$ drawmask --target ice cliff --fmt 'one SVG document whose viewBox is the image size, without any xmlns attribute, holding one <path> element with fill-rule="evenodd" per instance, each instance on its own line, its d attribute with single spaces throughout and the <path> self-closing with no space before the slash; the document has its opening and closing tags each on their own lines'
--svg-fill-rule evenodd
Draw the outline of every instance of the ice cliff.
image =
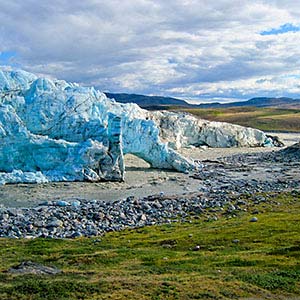
<svg viewBox="0 0 300 300">
<path fill-rule="evenodd" d="M 238 147 L 246 147 L 273 146 L 273 141 L 271 137 L 267 137 L 265 133 L 259 130 L 223 122 L 215 122 L 199 119 L 189 114 L 185 113 L 159 112 L 153 112 L 150 116 L 160 129 L 160 136 L 163 142 L 164 140 L 171 148 L 178 149 L 191 145 L 198 146 L 204 145 L 215 148 Z"/>
<path fill-rule="evenodd" d="M 59 80 L 53 80 L 38 77 L 25 71 L 0 71 L 0 183 L 62 181 L 89 180 L 91 181 L 110 180 L 122 181 L 124 177 L 124 169 L 123 154 L 132 153 L 144 159 L 154 167 L 175 169 L 179 171 L 187 171 L 196 167 L 193 162 L 183 157 L 174 150 L 189 145 L 206 145 L 214 147 L 249 146 L 260 146 L 271 142 L 263 132 L 257 130 L 223 123 L 209 122 L 197 119 L 191 116 L 172 113 L 149 112 L 140 108 L 135 104 L 124 104 L 118 103 L 93 88 L 85 87 Z"/>
</svg>

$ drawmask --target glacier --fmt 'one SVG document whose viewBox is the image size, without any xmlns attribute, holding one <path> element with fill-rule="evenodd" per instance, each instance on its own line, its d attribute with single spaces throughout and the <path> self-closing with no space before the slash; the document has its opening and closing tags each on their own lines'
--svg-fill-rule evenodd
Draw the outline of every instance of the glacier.
<svg viewBox="0 0 300 300">
<path fill-rule="evenodd" d="M 260 146 L 272 145 L 273 140 L 260 130 L 225 123 L 211 122 L 198 119 L 190 115 L 170 112 L 149 112 L 132 103 L 128 104 L 117 103 L 114 99 L 109 99 L 101 92 L 92 87 L 86 87 L 60 80 L 40 77 L 22 70 L 10 71 L 0 70 L 0 184 L 24 182 L 73 181 L 98 181 L 102 180 L 117 181 L 123 181 L 125 172 L 124 159 L 124 154 L 131 153 L 149 162 L 152 167 L 159 168 L 173 169 L 183 172 L 193 170 L 199 167 L 191 160 L 180 155 L 176 150 L 190 145 L 198 146 L 203 145 L 214 147 Z"/>
</svg>

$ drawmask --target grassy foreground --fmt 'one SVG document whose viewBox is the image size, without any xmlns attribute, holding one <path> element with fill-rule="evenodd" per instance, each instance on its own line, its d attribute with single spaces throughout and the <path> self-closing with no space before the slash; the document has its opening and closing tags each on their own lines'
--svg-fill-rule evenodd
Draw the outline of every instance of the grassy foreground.
<svg viewBox="0 0 300 300">
<path fill-rule="evenodd" d="M 207 221 L 208 215 L 191 217 L 191 223 L 175 223 L 170 225 L 146 227 L 134 230 L 126 230 L 121 232 L 109 233 L 100 239 L 94 238 L 83 238 L 72 240 L 53 240 L 49 239 L 19 240 L 0 239 L 0 299 L 129 299 L 293 299 L 300 299 L 300 193 L 284 193 L 279 195 L 270 196 L 268 202 L 248 206 L 247 211 L 234 216 L 222 215 L 222 210 L 217 221 Z M 28 260 L 60 268 L 63 272 L 57 275 L 18 275 L 4 272 L 10 267 Z M 256 210 L 258 222 L 249 222 Z M 197 245 L 201 246 L 198 251 L 192 251 Z"/>
<path fill-rule="evenodd" d="M 227 122 L 244 126 L 256 128 L 266 131 L 277 131 L 296 132 L 300 132 L 300 110 L 296 109 L 263 108 L 249 107 L 224 108 L 208 109 L 200 109 L 196 108 L 188 109 L 183 108 L 169 107 L 168 109 L 188 112 L 195 115 L 208 120 L 214 121 L 218 121 Z"/>
</svg>

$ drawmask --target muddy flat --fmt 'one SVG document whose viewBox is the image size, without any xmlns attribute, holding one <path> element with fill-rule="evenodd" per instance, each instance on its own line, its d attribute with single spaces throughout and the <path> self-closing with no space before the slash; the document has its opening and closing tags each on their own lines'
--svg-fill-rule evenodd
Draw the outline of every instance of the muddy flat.
<svg viewBox="0 0 300 300">
<path fill-rule="evenodd" d="M 97 183 L 79 182 L 67 182 L 40 184 L 17 184 L 0 186 L 0 205 L 6 207 L 32 207 L 44 201 L 59 200 L 85 199 L 90 200 L 105 200 L 110 201 L 125 198 L 129 196 L 135 196 L 139 198 L 163 192 L 166 195 L 180 195 L 188 193 L 198 192 L 203 186 L 204 182 L 191 174 L 184 174 L 169 170 L 163 170 L 153 169 L 144 161 L 132 155 L 125 155 L 125 161 L 126 169 L 125 182 L 121 183 L 117 182 L 101 182 Z M 239 179 L 276 180 L 280 177 L 283 181 L 292 179 L 296 181 L 300 179 L 299 168 L 299 164 L 292 162 L 286 162 L 279 164 L 272 162 L 262 164 L 253 160 L 253 155 L 263 153 L 270 153 L 279 151 L 283 148 L 210 148 L 206 149 L 194 148 L 179 150 L 183 155 L 201 162 L 211 170 L 225 172 L 225 176 L 239 180 Z M 224 163 L 223 159 L 236 155 L 247 155 L 252 153 L 252 157 L 249 161 L 250 166 L 247 167 L 247 158 L 242 164 L 236 165 L 229 164 L 224 170 L 218 166 L 218 162 Z M 277 136 L 288 146 L 300 141 L 300 134 L 272 134 Z M 212 181 L 213 185 L 217 183 Z"/>
</svg>

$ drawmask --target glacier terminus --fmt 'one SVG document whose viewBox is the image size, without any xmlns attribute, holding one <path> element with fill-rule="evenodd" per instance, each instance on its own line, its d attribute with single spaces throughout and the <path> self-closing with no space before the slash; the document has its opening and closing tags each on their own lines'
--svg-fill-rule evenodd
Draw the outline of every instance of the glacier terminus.
<svg viewBox="0 0 300 300">
<path fill-rule="evenodd" d="M 125 175 L 124 154 L 131 153 L 145 160 L 154 168 L 174 169 L 181 172 L 186 172 L 199 168 L 197 164 L 191 160 L 180 155 L 176 150 L 190 145 L 197 146 L 205 145 L 211 147 L 238 147 L 273 146 L 273 139 L 260 130 L 224 123 L 202 120 L 188 114 L 168 112 L 151 112 L 142 109 L 136 104 L 123 104 L 108 98 L 101 92 L 92 87 L 86 87 L 60 80 L 55 80 L 37 76 L 21 70 L 9 71 L 0 70 L 0 184 L 26 182 L 39 183 L 51 181 L 123 181 Z"/>
</svg>

